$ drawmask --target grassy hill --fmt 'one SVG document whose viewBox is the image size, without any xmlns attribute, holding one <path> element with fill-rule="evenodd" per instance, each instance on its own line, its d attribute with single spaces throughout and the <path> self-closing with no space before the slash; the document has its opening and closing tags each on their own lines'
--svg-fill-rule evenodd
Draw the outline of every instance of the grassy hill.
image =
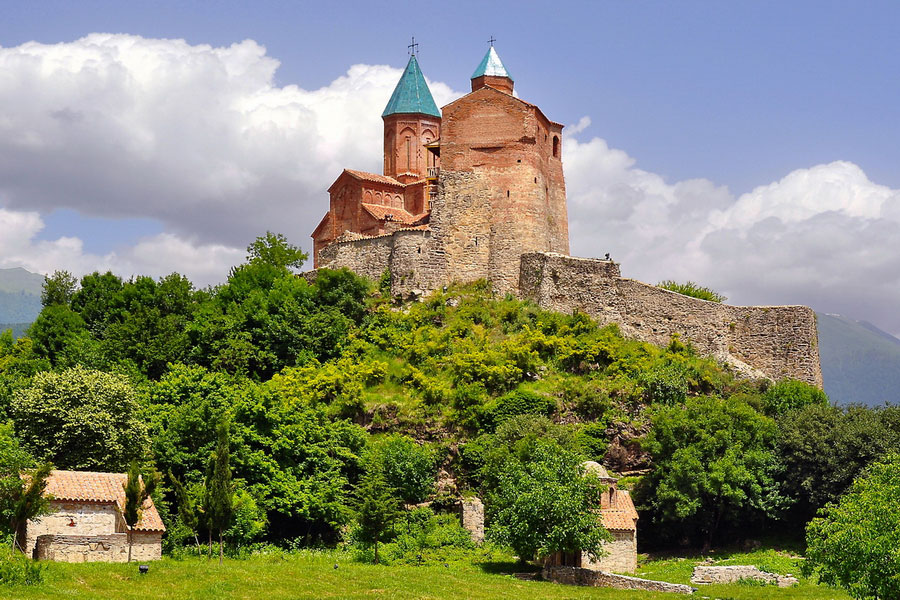
<svg viewBox="0 0 900 600">
<path fill-rule="evenodd" d="M 818 324 L 820 355 L 825 390 L 831 399 L 839 404 L 859 403 L 871 406 L 887 403 L 900 403 L 900 340 L 864 321 L 858 321 L 838 315 L 819 313 Z"/>
</svg>

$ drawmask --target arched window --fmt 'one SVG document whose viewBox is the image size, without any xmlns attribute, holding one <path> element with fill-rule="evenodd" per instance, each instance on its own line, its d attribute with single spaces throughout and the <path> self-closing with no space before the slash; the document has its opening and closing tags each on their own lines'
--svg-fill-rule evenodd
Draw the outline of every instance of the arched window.
<svg viewBox="0 0 900 600">
<path fill-rule="evenodd" d="M 559 156 L 559 137 L 555 135 L 553 136 L 552 147 L 552 152 L 553 156 L 558 158 Z"/>
</svg>

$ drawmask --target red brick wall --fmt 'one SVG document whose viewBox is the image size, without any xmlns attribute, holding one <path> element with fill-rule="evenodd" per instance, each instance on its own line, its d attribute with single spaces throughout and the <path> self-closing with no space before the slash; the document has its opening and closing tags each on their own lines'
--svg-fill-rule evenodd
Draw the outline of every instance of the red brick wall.
<svg viewBox="0 0 900 600">
<path fill-rule="evenodd" d="M 441 137 L 441 119 L 423 115 L 396 114 L 384 117 L 384 175 L 395 178 L 405 184 L 425 177 L 428 164 L 428 153 L 423 145 Z"/>
</svg>

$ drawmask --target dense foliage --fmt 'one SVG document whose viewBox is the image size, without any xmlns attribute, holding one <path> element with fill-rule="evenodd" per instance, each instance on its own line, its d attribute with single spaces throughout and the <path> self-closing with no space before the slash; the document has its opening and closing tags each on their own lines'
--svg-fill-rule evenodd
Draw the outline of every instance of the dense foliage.
<svg viewBox="0 0 900 600">
<path fill-rule="evenodd" d="M 865 474 L 854 482 L 848 492 L 835 502 L 828 504 L 819 517 L 812 520 L 807 529 L 807 556 L 806 571 L 817 573 L 823 582 L 845 588 L 856 599 L 884 599 L 900 597 L 900 503 L 900 455 L 891 454 L 884 460 L 872 464 Z"/>
<path fill-rule="evenodd" d="M 66 272 L 47 279 L 44 309 L 24 340 L 0 335 L 0 421 L 12 420 L 16 442 L 36 458 L 67 468 L 123 471 L 134 459 L 167 475 L 155 494 L 168 528 L 169 547 L 206 540 L 219 528 L 231 553 L 262 540 L 286 545 L 351 543 L 367 556 L 377 538 L 385 561 L 419 561 L 472 547 L 468 535 L 440 513 L 465 492 L 485 498 L 492 536 L 527 557 L 568 549 L 598 550 L 604 534 L 590 508 L 598 489 L 578 471 L 583 460 L 603 461 L 611 470 L 634 472 L 622 485 L 636 484 L 642 511 L 642 540 L 650 545 L 686 539 L 697 545 L 755 535 L 759 526 L 789 519 L 802 525 L 827 501 L 839 496 L 868 464 L 898 446 L 900 423 L 896 410 L 839 409 L 829 406 L 823 393 L 800 382 L 745 381 L 675 336 L 665 348 L 623 338 L 615 326 L 602 327 L 583 314 L 557 314 L 511 298 L 494 298 L 486 282 L 450 287 L 419 302 L 402 305 L 349 271 L 320 270 L 311 281 L 292 272 L 305 256 L 280 235 L 266 234 L 249 247 L 246 262 L 233 268 L 222 285 L 199 290 L 181 275 L 123 280 L 112 273 L 84 275 L 76 286 Z M 229 422 L 227 445 L 232 511 L 231 520 L 210 523 L 211 497 L 205 492 L 216 457 L 223 457 L 217 426 Z M 418 512 L 410 507 L 427 500 L 439 514 Z"/>
</svg>

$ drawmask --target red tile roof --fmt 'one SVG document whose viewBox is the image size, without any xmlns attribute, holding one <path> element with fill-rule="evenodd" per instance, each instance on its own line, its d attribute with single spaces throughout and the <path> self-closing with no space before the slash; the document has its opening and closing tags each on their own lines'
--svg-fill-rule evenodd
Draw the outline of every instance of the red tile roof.
<svg viewBox="0 0 900 600">
<path fill-rule="evenodd" d="M 380 183 L 402 188 L 405 185 L 394 179 L 387 176 L 371 173 L 348 169 L 344 169 L 344 171 L 359 179 L 373 182 Z"/>
<path fill-rule="evenodd" d="M 636 530 L 636 521 L 638 518 L 638 514 L 635 508 L 629 492 L 622 490 L 616 490 L 612 497 L 613 503 L 609 508 L 600 510 L 604 527 L 609 530 L 619 530 L 632 531 Z"/>
<path fill-rule="evenodd" d="M 402 208 L 397 208 L 374 204 L 362 203 L 362 207 L 371 215 L 376 219 L 382 221 L 389 221 L 400 222 L 406 224 L 413 224 L 418 218 Z"/>
<path fill-rule="evenodd" d="M 79 502 L 115 503 L 120 511 L 124 511 L 125 501 L 124 486 L 127 480 L 127 475 L 123 473 L 109 473 L 54 470 L 49 476 L 45 494 L 52 496 L 53 500 Z M 151 499 L 147 499 L 142 508 L 140 519 L 134 530 L 165 532 L 165 527 Z"/>
</svg>

